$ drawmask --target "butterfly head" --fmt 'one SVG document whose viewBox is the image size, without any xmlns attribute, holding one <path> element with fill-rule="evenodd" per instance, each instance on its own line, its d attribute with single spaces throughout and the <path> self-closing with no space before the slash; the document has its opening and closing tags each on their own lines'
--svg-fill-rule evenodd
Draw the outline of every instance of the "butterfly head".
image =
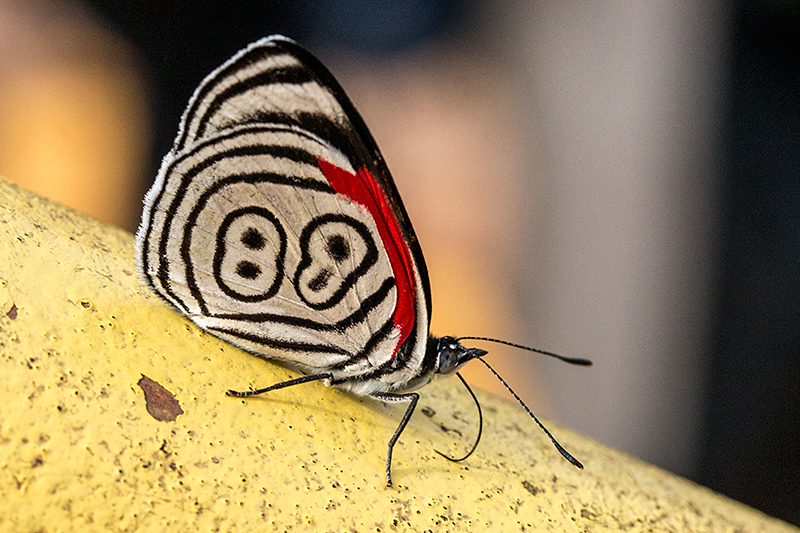
<svg viewBox="0 0 800 533">
<path fill-rule="evenodd" d="M 485 350 L 477 348 L 469 348 L 462 346 L 457 338 L 445 336 L 437 339 L 432 339 L 436 344 L 437 362 L 436 373 L 445 375 L 452 374 L 461 368 L 464 364 L 473 359 L 481 357 L 489 352 Z"/>
</svg>

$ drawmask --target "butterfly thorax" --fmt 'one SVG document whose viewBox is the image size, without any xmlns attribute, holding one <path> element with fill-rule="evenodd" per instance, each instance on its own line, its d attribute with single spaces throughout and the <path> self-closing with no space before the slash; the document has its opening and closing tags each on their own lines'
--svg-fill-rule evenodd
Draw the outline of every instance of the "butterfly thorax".
<svg viewBox="0 0 800 533">
<path fill-rule="evenodd" d="M 408 344 L 401 347 L 397 359 L 369 372 L 357 375 L 338 375 L 333 371 L 334 377 L 329 384 L 337 388 L 359 396 L 366 396 L 376 392 L 404 393 L 414 391 L 429 383 L 437 376 L 450 376 L 470 360 L 485 355 L 487 351 L 480 349 L 463 347 L 455 338 L 447 336 L 443 337 L 428 336 L 425 354 L 420 365 L 414 367 L 402 361 L 409 349 Z"/>
</svg>

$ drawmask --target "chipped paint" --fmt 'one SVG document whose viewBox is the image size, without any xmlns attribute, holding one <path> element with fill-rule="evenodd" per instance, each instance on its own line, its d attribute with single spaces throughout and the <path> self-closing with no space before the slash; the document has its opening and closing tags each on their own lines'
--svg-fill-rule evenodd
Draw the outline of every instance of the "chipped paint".
<svg viewBox="0 0 800 533">
<path fill-rule="evenodd" d="M 156 420 L 164 422 L 173 422 L 179 415 L 184 414 L 179 402 L 175 396 L 160 384 L 146 376 L 142 375 L 141 379 L 136 384 L 142 389 L 145 399 L 147 412 Z"/>
</svg>

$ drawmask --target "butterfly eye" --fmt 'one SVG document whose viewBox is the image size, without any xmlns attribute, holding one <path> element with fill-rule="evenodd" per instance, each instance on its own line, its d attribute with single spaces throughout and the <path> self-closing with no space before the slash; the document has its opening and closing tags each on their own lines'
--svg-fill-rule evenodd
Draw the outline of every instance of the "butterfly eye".
<svg viewBox="0 0 800 533">
<path fill-rule="evenodd" d="M 475 358 L 481 357 L 487 353 L 486 351 L 478 348 L 468 348 L 459 344 L 458 340 L 452 337 L 443 337 L 439 339 L 438 349 L 438 362 L 437 373 L 444 374 L 449 374 L 454 372 L 467 362 Z"/>
<path fill-rule="evenodd" d="M 437 372 L 441 374 L 449 374 L 456 370 L 459 363 L 459 353 L 464 349 L 458 350 L 462 347 L 456 344 L 452 344 L 448 343 L 440 346 L 438 354 L 438 367 Z"/>
</svg>

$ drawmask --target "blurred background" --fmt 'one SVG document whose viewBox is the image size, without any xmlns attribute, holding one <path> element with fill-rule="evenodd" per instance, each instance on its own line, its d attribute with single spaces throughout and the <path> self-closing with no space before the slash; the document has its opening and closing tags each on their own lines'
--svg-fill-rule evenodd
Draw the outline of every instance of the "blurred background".
<svg viewBox="0 0 800 533">
<path fill-rule="evenodd" d="M 800 526 L 800 62 L 800 3 L 776 1 L 602 2 L 500 0 L 313 0 L 203 3 L 144 0 L 0 0 L 0 175 L 104 221 L 135 231 L 143 197 L 176 133 L 179 118 L 194 88 L 211 70 L 254 39 L 278 32 L 298 40 L 324 61 L 347 90 L 383 150 L 426 253 L 433 288 L 434 334 L 489 335 L 594 360 L 595 367 L 584 369 L 491 345 L 490 360 L 535 412 Z M 499 394 L 503 391 L 478 367 L 466 370 L 467 379 Z"/>
</svg>

